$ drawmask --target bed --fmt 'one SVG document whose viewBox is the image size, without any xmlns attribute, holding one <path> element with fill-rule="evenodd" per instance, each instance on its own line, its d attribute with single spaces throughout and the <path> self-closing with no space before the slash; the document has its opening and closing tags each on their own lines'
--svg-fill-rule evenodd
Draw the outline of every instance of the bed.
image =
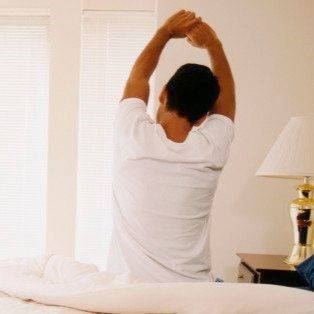
<svg viewBox="0 0 314 314">
<path fill-rule="evenodd" d="M 34 301 L 24 300 L 18 298 L 10 297 L 9 295 L 0 292 L 0 314 L 30 314 L 28 313 L 35 314 L 84 314 L 88 314 L 93 312 L 88 312 L 75 309 L 68 308 L 60 306 L 46 305 L 35 302 Z"/>
<path fill-rule="evenodd" d="M 24 258 L 0 261 L 0 314 L 39 313 L 69 314 L 82 313 L 127 313 L 131 314 L 158 313 L 200 314 L 237 313 L 301 313 L 314 314 L 314 293 L 304 290 L 271 285 L 226 283 L 148 283 L 142 282 L 128 274 L 114 274 L 98 271 L 97 267 L 93 265 L 80 263 L 57 255 L 46 255 L 38 258 Z"/>
</svg>

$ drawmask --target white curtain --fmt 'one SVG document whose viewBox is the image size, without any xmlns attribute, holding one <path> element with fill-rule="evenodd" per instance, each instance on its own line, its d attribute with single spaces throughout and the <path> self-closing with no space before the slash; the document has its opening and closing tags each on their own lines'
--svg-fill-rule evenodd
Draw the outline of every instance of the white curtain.
<svg viewBox="0 0 314 314">
<path fill-rule="evenodd" d="M 46 166 L 47 154 L 47 128 L 49 63 L 48 42 L 48 17 L 32 16 L 0 16 L 0 258 L 19 256 L 30 256 L 44 253 L 45 235 Z"/>
<path fill-rule="evenodd" d="M 112 225 L 111 183 L 112 179 L 112 154 L 113 150 L 112 131 L 115 107 L 121 98 L 125 82 L 136 58 L 151 37 L 155 27 L 154 13 L 149 11 L 112 11 L 110 12 L 85 12 L 83 19 L 82 39 L 81 78 L 81 93 L 79 135 L 78 188 L 76 238 L 76 258 L 81 261 L 95 263 L 101 268 L 105 267 L 109 248 Z"/>
</svg>

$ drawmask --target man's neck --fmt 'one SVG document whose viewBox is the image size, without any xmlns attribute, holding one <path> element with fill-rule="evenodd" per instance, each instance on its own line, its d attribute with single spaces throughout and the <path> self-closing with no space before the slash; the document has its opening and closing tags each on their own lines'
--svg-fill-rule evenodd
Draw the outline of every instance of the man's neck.
<svg viewBox="0 0 314 314">
<path fill-rule="evenodd" d="M 192 128 L 191 124 L 184 118 L 180 117 L 175 113 L 174 112 L 164 114 L 160 122 L 160 124 L 163 128 L 167 136 L 167 138 L 175 142 L 181 143 L 185 141 L 189 133 Z"/>
</svg>

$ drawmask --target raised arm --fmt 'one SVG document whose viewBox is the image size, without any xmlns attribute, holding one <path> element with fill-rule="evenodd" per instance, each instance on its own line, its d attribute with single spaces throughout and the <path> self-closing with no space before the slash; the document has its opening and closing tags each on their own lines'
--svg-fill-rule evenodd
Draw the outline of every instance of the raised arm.
<svg viewBox="0 0 314 314">
<path fill-rule="evenodd" d="M 178 38 L 185 37 L 187 32 L 191 30 L 195 26 L 200 23 L 200 18 L 195 18 L 195 13 L 185 10 L 181 10 L 172 16 L 161 26 L 136 60 L 128 79 L 124 90 L 123 99 L 133 97 L 142 99 L 146 103 L 148 102 L 149 94 L 149 80 L 157 65 L 161 54 L 167 42 L 172 38 Z"/>
<path fill-rule="evenodd" d="M 206 49 L 208 53 L 212 66 L 213 73 L 217 76 L 220 87 L 220 94 L 214 107 L 210 113 L 215 113 L 224 115 L 228 117 L 232 120 L 234 120 L 235 114 L 235 88 L 232 73 L 221 43 L 217 36 L 211 27 L 205 23 L 202 22 L 191 30 L 187 35 L 187 40 L 194 46 Z"/>
</svg>

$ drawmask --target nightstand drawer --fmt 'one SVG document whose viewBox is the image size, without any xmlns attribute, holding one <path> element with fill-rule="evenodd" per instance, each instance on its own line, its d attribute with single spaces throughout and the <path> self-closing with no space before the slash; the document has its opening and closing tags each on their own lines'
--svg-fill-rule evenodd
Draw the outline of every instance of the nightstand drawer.
<svg viewBox="0 0 314 314">
<path fill-rule="evenodd" d="M 294 287 L 304 287 L 308 286 L 307 282 L 303 279 L 293 267 L 289 265 L 284 262 L 286 256 L 282 255 L 253 254 L 252 254 L 238 253 L 237 255 L 242 259 L 239 265 L 238 276 L 238 282 L 247 283 L 254 283 L 267 284 L 280 285 Z"/>
<path fill-rule="evenodd" d="M 256 274 L 246 267 L 244 264 L 240 263 L 238 269 L 238 282 L 241 283 L 253 283 L 257 281 L 255 281 L 256 275 Z"/>
</svg>

